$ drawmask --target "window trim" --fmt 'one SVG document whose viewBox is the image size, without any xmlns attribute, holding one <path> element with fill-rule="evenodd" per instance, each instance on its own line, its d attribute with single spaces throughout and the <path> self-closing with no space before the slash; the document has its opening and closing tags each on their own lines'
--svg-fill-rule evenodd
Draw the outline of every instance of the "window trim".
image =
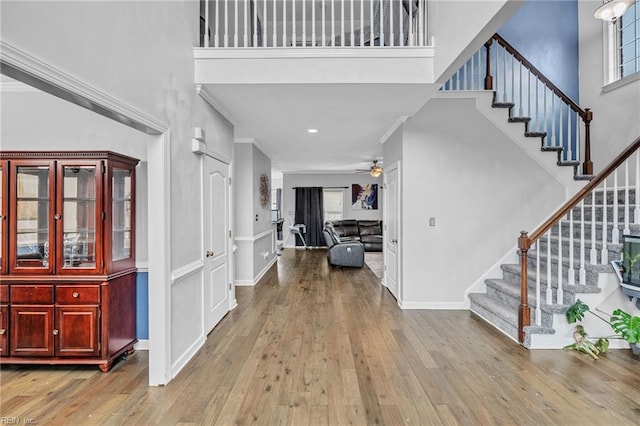
<svg viewBox="0 0 640 426">
<path fill-rule="evenodd" d="M 622 28 L 620 27 L 621 19 L 611 22 L 603 22 L 604 29 L 603 34 L 604 57 L 603 66 L 603 75 L 604 79 L 602 91 L 606 93 L 631 83 L 640 79 L 640 70 L 621 78 L 622 69 L 621 58 L 621 32 Z"/>
<path fill-rule="evenodd" d="M 341 213 L 342 217 L 338 220 L 344 220 L 345 214 L 345 190 L 343 189 L 335 189 L 331 188 L 333 189 L 323 189 L 323 198 L 325 193 L 340 193 L 342 196 L 342 211 Z M 324 206 L 325 204 L 323 201 L 323 215 L 324 217 L 325 215 L 326 210 Z M 325 223 L 328 219 L 325 217 L 324 219 Z"/>
</svg>

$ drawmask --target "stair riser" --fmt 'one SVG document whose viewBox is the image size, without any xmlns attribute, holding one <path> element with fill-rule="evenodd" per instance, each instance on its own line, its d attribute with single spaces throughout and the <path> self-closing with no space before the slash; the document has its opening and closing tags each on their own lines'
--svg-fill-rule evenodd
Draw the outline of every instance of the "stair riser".
<svg viewBox="0 0 640 426">
<path fill-rule="evenodd" d="M 487 287 L 487 295 L 489 295 L 496 300 L 500 300 L 503 304 L 511 307 L 516 312 L 518 311 L 520 303 L 519 295 L 516 299 L 509 294 L 501 291 L 497 288 L 491 287 Z M 530 316 L 532 324 L 536 322 L 535 311 L 537 304 L 535 296 L 535 290 L 529 292 L 528 301 L 529 305 L 531 308 L 531 314 Z M 541 311 L 541 326 L 551 328 L 553 324 L 553 315 Z M 545 293 L 541 288 L 541 303 L 545 303 Z"/>
<path fill-rule="evenodd" d="M 563 304 L 571 304 L 575 302 L 576 298 L 575 293 L 572 292 L 564 288 L 564 287 L 568 282 L 567 278 L 563 276 Z M 505 272 L 503 278 L 508 281 L 514 283 L 520 283 L 520 274 L 513 274 L 509 272 Z M 557 282 L 552 278 L 552 292 L 553 298 L 552 303 L 557 304 L 556 296 Z M 533 287 L 535 290 L 535 278 L 529 277 L 528 284 L 528 288 Z M 545 282 L 541 280 L 541 290 L 542 294 L 546 294 L 546 287 Z M 540 278 L 546 278 L 544 275 Z M 542 296 L 543 298 L 546 296 Z"/>
<path fill-rule="evenodd" d="M 603 204 L 604 197 L 603 196 L 603 191 L 595 191 L 595 197 L 596 205 L 600 205 Z M 636 192 L 634 187 L 629 187 L 629 203 L 635 205 L 636 198 L 635 193 Z M 618 203 L 620 204 L 624 203 L 625 199 L 625 192 L 624 188 L 618 188 L 617 192 L 618 196 Z M 613 203 L 614 199 L 614 191 L 608 188 L 607 193 L 607 203 L 609 204 Z M 591 196 L 587 196 L 584 202 L 591 202 L 592 198 Z M 608 186 L 613 184 L 612 180 L 608 178 L 607 183 Z M 624 184 L 624 181 L 620 182 L 620 176 L 619 179 L 618 185 Z"/>
<path fill-rule="evenodd" d="M 550 252 L 552 257 L 552 262 L 557 264 L 557 260 L 554 261 L 553 259 L 558 257 L 559 252 L 562 251 L 562 256 L 563 264 L 567 267 L 569 266 L 570 256 L 570 247 L 568 243 L 563 241 L 561 249 L 556 242 L 552 241 L 550 248 Z M 621 258 L 621 245 L 607 245 L 607 251 L 608 255 L 607 259 L 607 263 L 612 260 Z M 581 259 L 581 253 L 580 244 L 574 241 L 573 248 L 573 257 L 574 267 L 579 267 Z M 547 247 L 548 245 L 545 240 L 544 242 L 540 242 L 539 248 L 541 261 L 546 262 L 547 256 Z M 591 250 L 590 245 L 585 244 L 584 254 L 585 264 L 586 265 L 590 264 L 591 254 Z M 596 244 L 596 264 L 600 264 L 602 259 L 602 253 L 600 245 Z M 528 254 L 528 261 L 535 261 L 537 253 L 533 251 Z"/>
<path fill-rule="evenodd" d="M 514 339 L 518 339 L 518 334 L 517 325 L 512 324 L 501 317 L 486 309 L 485 307 L 478 304 L 472 301 L 470 306 L 471 310 L 477 313 L 496 326 L 505 333 L 512 337 Z"/>
<path fill-rule="evenodd" d="M 585 206 L 584 211 L 584 217 L 586 221 L 591 221 L 595 214 L 596 222 L 602 222 L 604 217 L 604 211 L 603 207 L 599 205 L 594 212 L 591 206 Z M 617 214 L 618 222 L 624 224 L 625 220 L 625 207 L 620 205 L 616 208 Z M 573 218 L 574 222 L 579 222 L 582 218 L 582 209 L 578 207 L 573 209 Z M 613 215 L 614 207 L 610 205 L 606 207 L 607 222 L 612 223 L 614 218 Z M 627 215 L 627 219 L 631 225 L 634 221 L 634 207 L 629 207 L 626 209 Z M 566 219 L 568 221 L 568 215 Z"/>
</svg>

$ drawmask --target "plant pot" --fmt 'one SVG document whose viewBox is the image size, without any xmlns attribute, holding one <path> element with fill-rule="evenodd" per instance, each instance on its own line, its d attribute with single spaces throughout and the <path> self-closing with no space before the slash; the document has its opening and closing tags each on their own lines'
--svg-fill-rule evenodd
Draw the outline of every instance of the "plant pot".
<svg viewBox="0 0 640 426">
<path fill-rule="evenodd" d="M 635 355 L 640 355 L 640 344 L 638 343 L 633 343 L 631 344 L 630 344 L 632 352 Z"/>
</svg>

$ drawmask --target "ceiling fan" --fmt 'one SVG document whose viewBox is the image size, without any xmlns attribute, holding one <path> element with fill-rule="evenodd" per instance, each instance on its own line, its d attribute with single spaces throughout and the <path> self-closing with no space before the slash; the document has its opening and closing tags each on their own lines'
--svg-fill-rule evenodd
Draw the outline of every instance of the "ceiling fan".
<svg viewBox="0 0 640 426">
<path fill-rule="evenodd" d="M 372 163 L 373 163 L 369 169 L 358 169 L 357 168 L 356 173 L 368 173 L 374 178 L 379 176 L 383 173 L 384 169 L 380 166 L 377 164 L 379 160 L 373 160 Z"/>
</svg>

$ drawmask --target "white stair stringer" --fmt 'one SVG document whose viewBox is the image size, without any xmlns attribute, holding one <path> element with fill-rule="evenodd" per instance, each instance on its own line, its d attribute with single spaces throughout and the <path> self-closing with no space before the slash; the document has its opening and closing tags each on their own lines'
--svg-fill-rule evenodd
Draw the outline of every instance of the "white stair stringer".
<svg viewBox="0 0 640 426">
<path fill-rule="evenodd" d="M 564 313 L 558 313 L 553 316 L 553 324 L 554 334 L 542 334 L 530 333 L 528 337 L 530 338 L 528 347 L 531 349 L 560 349 L 567 345 L 574 343 L 573 332 L 576 324 L 569 324 Z M 596 309 L 604 304 L 611 299 L 617 299 L 621 296 L 624 297 L 619 290 L 620 288 L 617 276 L 612 272 L 600 272 L 598 279 L 598 287 L 602 290 L 598 293 L 585 293 L 576 295 L 580 300 L 589 305 L 591 309 Z M 609 325 L 587 314 L 585 318 L 581 323 L 592 337 L 608 336 L 614 334 Z M 628 344 L 624 341 L 612 339 L 610 342 L 610 348 L 628 348 Z"/>
<path fill-rule="evenodd" d="M 503 108 L 496 108 L 492 107 L 494 95 L 492 91 L 447 91 L 441 90 L 434 94 L 433 98 L 450 99 L 475 99 L 477 110 L 483 115 L 503 133 L 508 137 L 548 173 L 565 188 L 566 198 L 568 199 L 580 190 L 587 182 L 574 180 L 574 167 L 561 167 L 557 165 L 557 156 L 554 152 L 542 152 L 540 138 L 525 137 L 523 123 L 508 121 L 508 110 Z"/>
</svg>

